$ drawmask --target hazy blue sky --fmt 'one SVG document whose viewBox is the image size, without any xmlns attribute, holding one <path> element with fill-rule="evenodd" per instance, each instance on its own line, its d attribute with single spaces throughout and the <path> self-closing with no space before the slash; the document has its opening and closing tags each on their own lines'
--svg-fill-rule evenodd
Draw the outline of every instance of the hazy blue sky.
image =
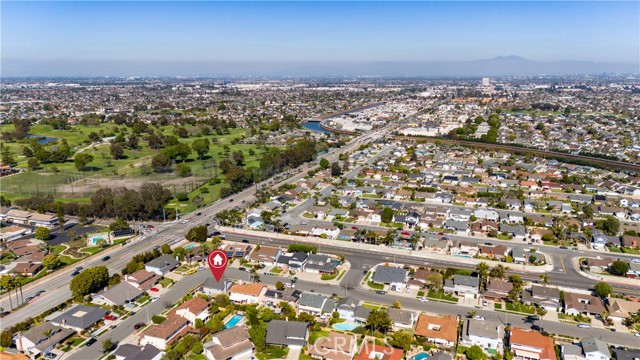
<svg viewBox="0 0 640 360">
<path fill-rule="evenodd" d="M 516 55 L 538 61 L 575 60 L 638 63 L 640 55 L 640 2 L 321 2 L 16 2 L 2 0 L 1 55 L 8 72 L 18 65 L 32 64 L 93 63 L 108 67 L 109 63 L 196 62 L 300 62 L 331 62 L 336 63 L 390 61 L 402 62 L 472 60 L 491 58 L 502 55 Z"/>
</svg>

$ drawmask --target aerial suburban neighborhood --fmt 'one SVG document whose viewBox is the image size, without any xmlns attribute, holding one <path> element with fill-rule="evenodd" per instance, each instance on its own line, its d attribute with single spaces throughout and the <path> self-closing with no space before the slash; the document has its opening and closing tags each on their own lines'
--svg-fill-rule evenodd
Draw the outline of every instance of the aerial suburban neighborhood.
<svg viewBox="0 0 640 360">
<path fill-rule="evenodd" d="M 593 106 L 606 91 L 628 92 L 628 86 L 575 88 L 568 82 L 553 86 L 564 96 L 555 99 L 543 81 L 514 85 L 505 80 L 460 83 L 455 87 L 418 82 L 419 92 L 406 91 L 412 84 L 310 84 L 290 82 L 150 82 L 136 79 L 124 86 L 117 82 L 59 83 L 15 82 L 3 96 L 7 151 L 0 212 L 2 244 L 2 358 L 214 359 L 444 359 L 630 359 L 637 358 L 640 327 L 640 189 L 633 127 L 624 132 L 628 142 L 598 125 L 576 138 L 558 134 L 569 122 L 591 117 L 595 123 L 620 121 L 608 109 Z M 27 164 L 39 152 L 56 153 L 63 147 L 72 152 L 92 153 L 99 171 L 76 168 L 77 175 L 61 182 L 51 181 L 31 190 L 31 177 L 55 170 L 55 162 L 39 161 L 37 168 Z M 99 99 L 68 103 L 79 89 L 128 95 L 133 100 L 153 89 L 160 101 L 166 91 L 179 92 L 184 100 L 141 107 L 138 102 L 107 105 Z M 328 97 L 323 111 L 305 105 L 318 95 L 353 91 L 366 85 L 381 91 L 354 93 L 346 110 Z M 207 253 L 220 248 L 230 263 L 219 282 L 208 273 Z M 199 153 L 184 176 L 179 146 L 192 137 L 191 149 Z M 37 94 L 40 102 L 55 104 L 45 110 L 14 101 Z M 259 111 L 247 112 L 247 100 L 265 98 Z M 595 146 L 595 136 L 618 143 L 619 147 Z M 22 130 L 36 133 L 35 141 L 18 141 Z M 486 148 L 486 144 L 518 144 L 523 151 L 512 148 Z M 70 195 L 89 199 L 90 203 L 55 200 Z M 146 147 L 160 149 L 154 157 L 143 156 Z M 33 116 L 44 118 L 39 123 L 17 124 Z M 625 110 L 640 98 L 629 93 Z M 247 97 L 229 98 L 229 90 Z M 208 139 L 201 153 L 198 139 Z M 578 90 L 581 101 L 571 101 Z M 104 187 L 111 177 L 116 185 Z"/>
</svg>

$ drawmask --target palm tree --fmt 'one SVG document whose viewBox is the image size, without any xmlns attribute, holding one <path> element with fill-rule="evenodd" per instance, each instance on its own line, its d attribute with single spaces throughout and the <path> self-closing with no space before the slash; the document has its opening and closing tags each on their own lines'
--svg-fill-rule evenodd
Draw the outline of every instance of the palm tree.
<svg viewBox="0 0 640 360">
<path fill-rule="evenodd" d="M 473 311 L 469 311 L 467 314 L 468 317 L 473 319 L 474 318 L 476 317 L 477 313 L 475 310 L 471 310 Z"/>
<path fill-rule="evenodd" d="M 484 262 L 480 262 L 476 267 L 476 271 L 478 274 L 480 278 L 482 286 L 486 288 L 486 283 L 489 273 L 489 266 Z"/>
<path fill-rule="evenodd" d="M 548 284 L 549 280 L 549 278 L 548 274 L 544 273 L 539 275 L 539 278 L 545 285 Z"/>
<path fill-rule="evenodd" d="M 11 311 L 13 311 L 13 304 L 12 300 L 11 293 L 13 282 L 12 277 L 7 275 L 0 277 L 0 285 L 4 291 L 6 289 L 9 296 Z"/>
<path fill-rule="evenodd" d="M 506 267 L 501 264 L 498 264 L 498 265 L 492 268 L 489 273 L 489 277 L 493 279 L 503 279 L 505 275 Z"/>
<path fill-rule="evenodd" d="M 42 332 L 43 335 L 47 338 L 48 344 L 48 348 L 52 347 L 51 346 L 51 336 L 53 332 L 53 329 L 50 328 Z M 49 352 L 51 350 L 50 348 Z"/>
</svg>

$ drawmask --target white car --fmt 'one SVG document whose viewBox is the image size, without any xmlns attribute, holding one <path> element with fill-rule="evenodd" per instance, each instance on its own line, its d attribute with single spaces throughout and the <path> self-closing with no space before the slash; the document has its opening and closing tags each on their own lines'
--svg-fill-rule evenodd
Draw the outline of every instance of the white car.
<svg viewBox="0 0 640 360">
<path fill-rule="evenodd" d="M 591 327 L 589 326 L 591 325 L 582 323 L 577 325 L 580 329 L 581 328 L 587 329 Z"/>
<path fill-rule="evenodd" d="M 154 296 L 156 297 L 152 297 L 151 301 L 154 302 L 158 301 L 160 298 L 159 296 Z"/>
<path fill-rule="evenodd" d="M 485 319 L 484 317 L 477 315 L 473 318 L 476 320 L 484 321 Z"/>
<path fill-rule="evenodd" d="M 428 302 L 428 299 L 424 297 L 420 297 L 418 300 L 421 302 Z"/>
<path fill-rule="evenodd" d="M 634 336 L 636 337 L 640 337 L 640 333 L 635 333 Z"/>
<path fill-rule="evenodd" d="M 181 224 L 186 224 L 191 220 L 185 219 L 181 221 Z"/>
</svg>

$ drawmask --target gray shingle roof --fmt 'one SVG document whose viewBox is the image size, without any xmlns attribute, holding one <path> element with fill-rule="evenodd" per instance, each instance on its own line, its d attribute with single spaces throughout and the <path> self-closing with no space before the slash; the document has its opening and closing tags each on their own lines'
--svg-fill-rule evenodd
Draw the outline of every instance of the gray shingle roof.
<svg viewBox="0 0 640 360">
<path fill-rule="evenodd" d="M 131 301 L 136 298 L 142 295 L 144 291 L 134 286 L 127 282 L 120 282 L 120 283 L 112 287 L 107 290 L 100 293 L 98 295 L 104 298 L 112 303 L 117 306 L 125 304 L 127 301 Z"/>
<path fill-rule="evenodd" d="M 324 303 L 327 298 L 325 296 L 318 294 L 304 292 L 300 297 L 298 304 L 300 306 L 312 307 L 314 308 L 321 309 Z"/>
<path fill-rule="evenodd" d="M 267 327 L 266 344 L 273 344 L 291 346 L 304 346 L 306 342 L 306 338 L 308 323 L 306 322 L 276 320 L 272 320 Z"/>
<path fill-rule="evenodd" d="M 406 269 L 386 266 L 378 266 L 373 277 L 372 281 L 376 283 L 386 284 L 395 283 L 404 283 L 408 272 Z"/>
<path fill-rule="evenodd" d="M 77 305 L 51 320 L 52 323 L 60 325 L 82 329 L 87 329 L 100 320 L 108 311 L 99 307 L 93 306 Z M 62 325 L 64 321 L 64 325 Z"/>
</svg>

